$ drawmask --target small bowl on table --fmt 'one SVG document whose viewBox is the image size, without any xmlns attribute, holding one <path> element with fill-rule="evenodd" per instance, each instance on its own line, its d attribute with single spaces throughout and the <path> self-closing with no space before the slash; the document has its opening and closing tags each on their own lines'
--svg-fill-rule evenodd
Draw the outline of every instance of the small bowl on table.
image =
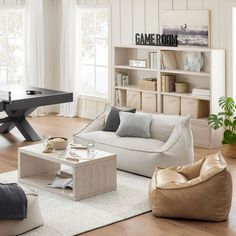
<svg viewBox="0 0 236 236">
<path fill-rule="evenodd" d="M 64 137 L 52 137 L 48 139 L 49 142 L 55 150 L 65 150 L 67 148 L 68 144 L 68 139 Z"/>
</svg>

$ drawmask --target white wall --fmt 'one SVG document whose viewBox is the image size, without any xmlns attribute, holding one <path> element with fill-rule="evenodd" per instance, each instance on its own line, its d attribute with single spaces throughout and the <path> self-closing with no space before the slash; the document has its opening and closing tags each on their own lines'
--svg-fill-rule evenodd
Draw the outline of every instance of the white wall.
<svg viewBox="0 0 236 236">
<path fill-rule="evenodd" d="M 232 94 L 231 87 L 232 89 L 231 72 L 231 48 L 232 43 L 231 38 L 231 18 L 232 0 L 113 0 L 112 12 L 113 16 L 113 23 L 112 27 L 113 31 L 113 43 L 118 45 L 127 44 L 133 44 L 133 36 L 136 32 L 153 33 L 160 33 L 160 29 L 162 16 L 164 10 L 209 10 L 211 14 L 211 28 L 212 48 L 221 48 L 227 50 L 227 92 L 230 96 Z"/>
<path fill-rule="evenodd" d="M 209 10 L 211 15 L 211 44 L 212 48 L 221 48 L 226 50 L 226 64 L 227 68 L 226 83 L 226 94 L 232 96 L 233 81 L 232 80 L 232 39 L 231 24 L 233 0 L 112 0 L 112 31 L 113 45 L 123 45 L 132 44 L 134 41 L 134 35 L 136 32 L 151 33 L 161 33 L 160 31 L 162 23 L 162 15 L 164 10 Z M 82 100 L 81 103 L 82 104 L 81 113 L 84 117 L 88 117 L 92 118 L 93 110 L 94 110 L 98 113 L 96 101 L 92 101 Z"/>
<path fill-rule="evenodd" d="M 105 4 L 112 4 L 112 41 L 113 45 L 132 44 L 135 32 L 160 33 L 161 20 L 164 9 L 179 10 L 210 10 L 211 14 L 211 29 L 212 47 L 226 49 L 227 56 L 226 60 L 227 70 L 227 74 L 226 85 L 227 95 L 232 95 L 233 82 L 232 77 L 232 27 L 231 21 L 232 17 L 232 7 L 235 2 L 234 0 L 78 0 L 78 4 L 86 5 Z M 59 87 L 59 53 L 60 21 L 60 0 L 45 0 L 45 25 L 46 35 L 45 48 L 46 46 L 45 54 L 46 64 L 45 62 L 46 80 L 46 84 L 48 87 L 58 89 Z M 93 118 L 103 110 L 104 106 L 103 102 L 90 99 L 79 99 L 79 114 L 88 118 Z M 0 4 L 19 4 L 24 4 L 24 0 L 0 0 Z"/>
</svg>

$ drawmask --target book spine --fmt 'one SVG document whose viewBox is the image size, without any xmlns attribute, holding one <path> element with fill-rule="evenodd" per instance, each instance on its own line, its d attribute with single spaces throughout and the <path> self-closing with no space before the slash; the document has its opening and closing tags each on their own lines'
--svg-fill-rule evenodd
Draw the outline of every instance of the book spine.
<svg viewBox="0 0 236 236">
<path fill-rule="evenodd" d="M 119 90 L 116 90 L 116 105 L 119 106 L 120 105 L 119 102 Z"/>
<path fill-rule="evenodd" d="M 174 92 L 175 90 L 175 84 L 176 80 L 175 76 L 166 76 L 166 92 Z"/>
<path fill-rule="evenodd" d="M 166 76 L 162 76 L 162 92 L 166 92 Z"/>
</svg>

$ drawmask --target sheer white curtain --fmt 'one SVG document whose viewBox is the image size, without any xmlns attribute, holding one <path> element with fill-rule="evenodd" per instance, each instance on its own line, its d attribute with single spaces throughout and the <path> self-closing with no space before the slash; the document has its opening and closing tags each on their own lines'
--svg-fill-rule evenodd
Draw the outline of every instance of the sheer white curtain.
<svg viewBox="0 0 236 236">
<path fill-rule="evenodd" d="M 77 18 L 77 0 L 61 0 L 62 11 L 61 24 L 61 36 L 60 67 L 60 89 L 66 91 L 73 92 L 74 96 L 74 100 L 72 103 L 62 104 L 60 106 L 60 116 L 71 117 L 77 116 L 78 94 L 77 89 L 78 91 L 78 61 L 77 50 L 78 42 L 77 27 L 78 23 Z"/>
<path fill-rule="evenodd" d="M 44 25 L 43 4 L 43 0 L 25 0 L 25 82 L 26 86 L 45 87 L 44 78 L 44 53 L 45 47 L 44 40 Z M 43 108 L 39 108 L 32 113 L 31 112 L 31 116 L 38 116 L 45 115 Z"/>
</svg>

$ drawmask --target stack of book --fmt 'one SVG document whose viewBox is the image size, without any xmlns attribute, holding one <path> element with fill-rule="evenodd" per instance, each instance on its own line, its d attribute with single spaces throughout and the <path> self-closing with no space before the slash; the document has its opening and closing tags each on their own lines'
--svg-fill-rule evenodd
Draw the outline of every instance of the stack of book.
<svg viewBox="0 0 236 236">
<path fill-rule="evenodd" d="M 117 73 L 116 76 L 116 86 L 128 86 L 129 84 L 129 79 L 128 74 L 124 73 Z"/>
<path fill-rule="evenodd" d="M 158 62 L 157 61 L 157 52 L 150 52 L 149 55 L 149 67 L 152 69 L 157 69 Z"/>
<path fill-rule="evenodd" d="M 176 77 L 172 75 L 163 75 L 162 78 L 162 82 L 161 80 L 162 86 L 161 88 L 162 92 L 173 92 L 175 91 L 175 87 Z"/>
<path fill-rule="evenodd" d="M 206 98 L 210 96 L 210 91 L 211 90 L 207 89 L 193 88 L 192 93 L 193 96 L 199 96 L 206 97 Z"/>
</svg>

